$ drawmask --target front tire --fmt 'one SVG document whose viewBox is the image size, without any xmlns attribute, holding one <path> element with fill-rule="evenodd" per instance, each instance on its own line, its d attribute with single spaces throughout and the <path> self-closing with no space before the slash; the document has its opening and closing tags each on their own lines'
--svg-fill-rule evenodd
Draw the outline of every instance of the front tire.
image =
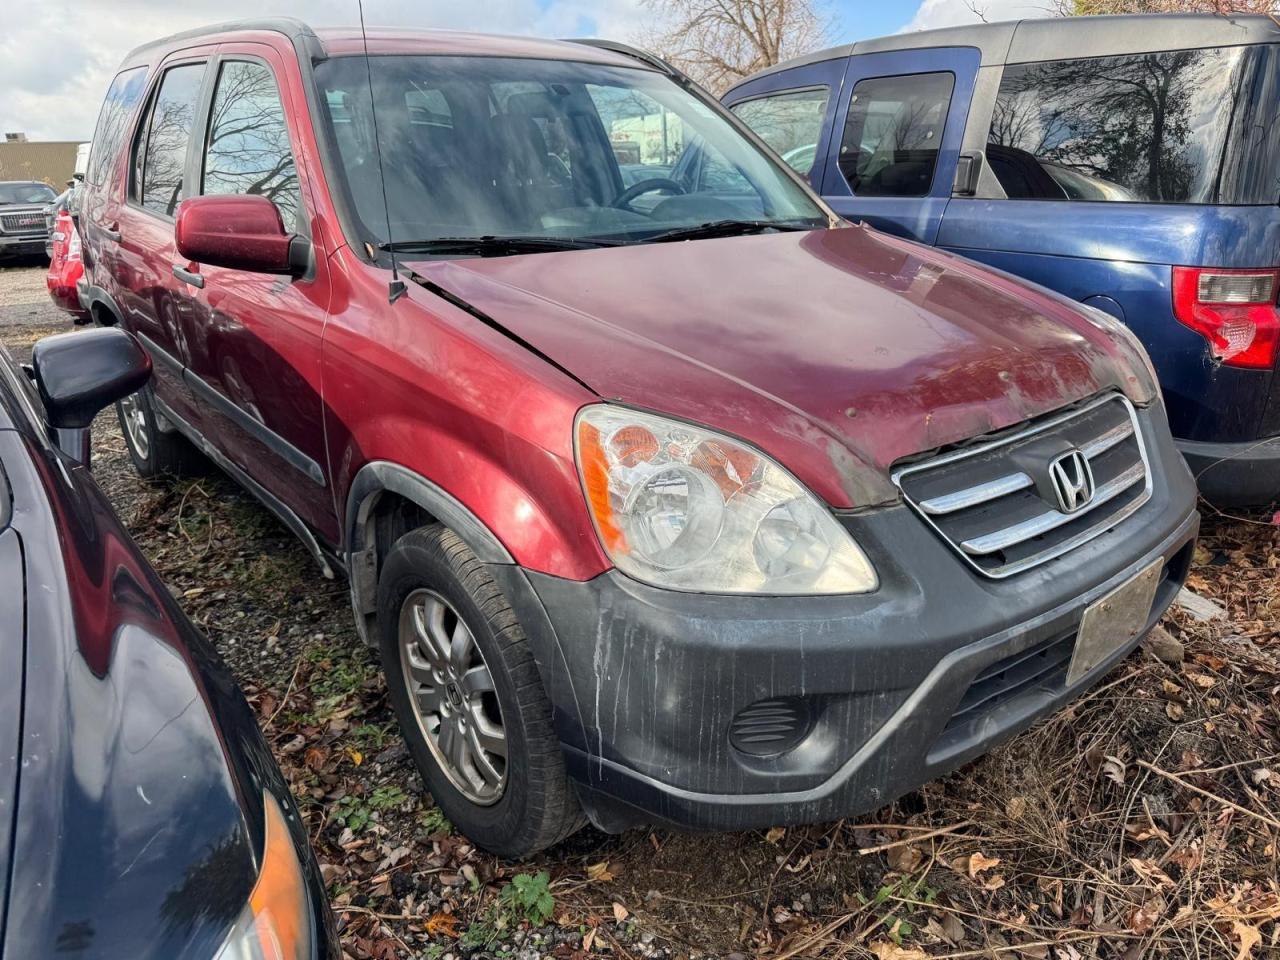
<svg viewBox="0 0 1280 960">
<path fill-rule="evenodd" d="M 178 477 L 198 475 L 205 465 L 204 458 L 185 438 L 173 430 L 163 431 L 159 428 L 151 387 L 147 385 L 131 395 L 117 402 L 116 408 L 120 426 L 130 457 L 137 472 L 143 479 L 152 480 L 165 476 Z"/>
<path fill-rule="evenodd" d="M 394 544 L 384 561 L 378 584 L 378 625 L 380 654 L 392 704 L 407 745 L 437 805 L 463 834 L 481 847 L 504 858 L 523 858 L 558 842 L 580 828 L 585 821 L 567 773 L 552 722 L 552 711 L 528 644 L 513 611 L 479 559 L 454 532 L 438 523 L 407 533 Z"/>
</svg>

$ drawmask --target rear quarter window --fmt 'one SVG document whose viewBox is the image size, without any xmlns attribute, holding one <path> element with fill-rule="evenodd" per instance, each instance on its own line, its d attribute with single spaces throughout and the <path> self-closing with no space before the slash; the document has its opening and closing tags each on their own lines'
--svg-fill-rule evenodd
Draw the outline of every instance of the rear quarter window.
<svg viewBox="0 0 1280 960">
<path fill-rule="evenodd" d="M 97 185 L 102 183 L 120 149 L 134 108 L 144 92 L 147 70 L 144 65 L 120 72 L 114 79 L 101 108 L 93 137 L 86 173 L 86 182 Z"/>
<path fill-rule="evenodd" d="M 1227 47 L 1013 65 L 1005 67 L 988 137 L 987 162 L 1010 199 L 1177 203 L 1275 204 L 1280 197 L 1280 134 L 1274 121 L 1278 101 L 1276 51 L 1268 47 Z"/>
</svg>

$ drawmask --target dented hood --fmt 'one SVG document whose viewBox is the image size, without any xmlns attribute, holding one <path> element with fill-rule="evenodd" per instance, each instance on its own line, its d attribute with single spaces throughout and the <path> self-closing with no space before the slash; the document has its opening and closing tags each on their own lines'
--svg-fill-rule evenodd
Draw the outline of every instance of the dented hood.
<svg viewBox="0 0 1280 960">
<path fill-rule="evenodd" d="M 1133 388 L 1137 381 L 1121 345 L 1058 297 L 952 255 L 858 227 L 516 256 L 412 263 L 411 270 L 476 308 L 578 378 L 602 397 L 686 418 L 747 439 L 780 461 L 834 507 L 863 507 L 894 500 L 889 465 L 905 456 L 1003 428 L 1112 387 Z"/>
</svg>

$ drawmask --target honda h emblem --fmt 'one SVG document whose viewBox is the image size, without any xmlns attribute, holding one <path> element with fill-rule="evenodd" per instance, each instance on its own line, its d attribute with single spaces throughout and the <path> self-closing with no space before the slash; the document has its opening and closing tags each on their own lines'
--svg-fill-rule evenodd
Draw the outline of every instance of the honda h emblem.
<svg viewBox="0 0 1280 960">
<path fill-rule="evenodd" d="M 1051 483 L 1057 498 L 1060 510 L 1065 513 L 1073 513 L 1085 506 L 1093 499 L 1095 491 L 1094 480 L 1088 458 L 1080 450 L 1073 450 L 1054 459 L 1049 466 L 1049 472 Z"/>
</svg>

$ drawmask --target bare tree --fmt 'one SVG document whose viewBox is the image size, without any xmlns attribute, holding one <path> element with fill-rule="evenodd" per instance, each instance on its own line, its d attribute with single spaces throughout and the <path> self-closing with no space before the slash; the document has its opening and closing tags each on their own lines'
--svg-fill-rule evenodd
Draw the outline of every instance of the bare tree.
<svg viewBox="0 0 1280 960">
<path fill-rule="evenodd" d="M 1050 0 L 1049 9 L 1058 16 L 1074 16 L 1137 13 L 1208 13 L 1227 14 L 1236 13 L 1275 14 L 1280 8 L 1280 3 L 1275 0 Z"/>
<path fill-rule="evenodd" d="M 654 12 L 656 22 L 637 38 L 640 43 L 672 62 L 717 96 L 733 83 L 761 69 L 828 44 L 832 25 L 824 0 L 644 0 L 647 7 Z"/>
</svg>

